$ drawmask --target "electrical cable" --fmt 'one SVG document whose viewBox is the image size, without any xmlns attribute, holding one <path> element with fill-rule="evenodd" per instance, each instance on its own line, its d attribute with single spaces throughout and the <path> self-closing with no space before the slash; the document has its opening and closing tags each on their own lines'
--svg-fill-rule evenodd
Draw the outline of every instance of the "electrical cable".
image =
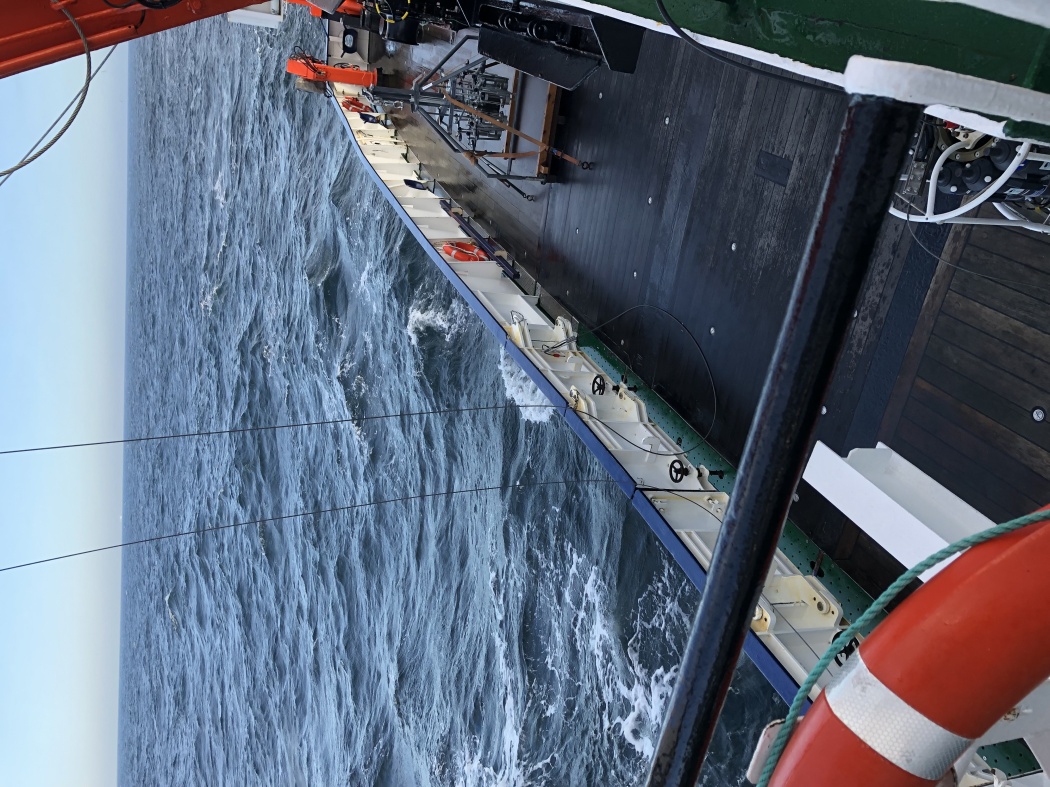
<svg viewBox="0 0 1050 787">
<path fill-rule="evenodd" d="M 55 136 L 34 154 L 30 155 L 12 167 L 0 172 L 0 177 L 6 178 L 39 158 L 58 142 L 69 129 L 83 107 L 91 83 L 92 75 L 91 48 L 88 41 L 80 25 L 66 7 L 61 7 L 57 9 L 62 12 L 73 26 L 81 40 L 84 48 L 86 67 L 85 81 L 75 108 L 66 122 Z"/>
<path fill-rule="evenodd" d="M 936 260 L 956 270 L 999 283 L 1023 288 L 1027 288 L 1050 292 L 1050 287 L 1032 284 L 998 277 L 972 270 L 951 262 L 936 254 L 918 239 L 912 222 L 909 217 L 906 221 L 906 225 L 915 243 L 924 251 Z M 909 206 L 909 210 L 905 212 L 906 216 L 911 217 L 910 208 L 915 206 L 899 194 L 897 195 Z"/>
<path fill-rule="evenodd" d="M 70 101 L 47 129 L 43 133 L 27 152 L 24 157 L 27 157 L 32 154 L 48 135 L 62 120 L 66 114 L 78 99 L 83 91 L 82 88 Z M 95 79 L 119 45 L 114 45 L 109 51 L 98 66 L 93 71 L 91 75 L 91 81 Z M 0 187 L 13 176 L 13 172 L 3 176 L 0 180 Z"/>
<path fill-rule="evenodd" d="M 729 58 L 701 44 L 697 41 L 674 21 L 662 0 L 654 0 L 665 23 L 684 41 L 699 52 L 716 61 L 731 66 L 765 77 L 796 86 L 830 94 L 843 95 L 845 91 L 840 87 L 822 84 L 810 83 L 797 78 L 767 71 Z"/>
<path fill-rule="evenodd" d="M 309 511 L 181 531 L 122 542 L 8 566 L 0 567 L 0 573 L 67 559 L 144 544 L 262 524 L 269 522 L 284 522 L 294 519 L 355 510 L 395 503 L 426 499 L 437 497 L 535 487 L 592 483 L 599 484 L 616 484 L 612 479 L 583 478 L 501 484 L 500 485 L 449 490 L 440 492 L 423 493 Z"/>
<path fill-rule="evenodd" d="M 904 573 L 887 588 L 860 617 L 840 634 L 813 668 L 799 689 L 771 749 L 757 787 L 767 787 L 777 763 L 786 746 L 811 690 L 834 658 L 843 649 L 839 639 L 846 642 L 862 631 L 915 579 L 929 569 L 959 552 L 1035 523 L 1050 520 L 1050 510 L 1041 510 L 1009 521 L 964 538 L 946 546 Z"/>
</svg>

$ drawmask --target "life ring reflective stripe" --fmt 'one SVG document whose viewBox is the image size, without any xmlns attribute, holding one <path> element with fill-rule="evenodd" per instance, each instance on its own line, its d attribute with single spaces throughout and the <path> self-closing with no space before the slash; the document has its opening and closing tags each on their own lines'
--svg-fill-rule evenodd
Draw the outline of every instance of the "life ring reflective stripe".
<svg viewBox="0 0 1050 787">
<path fill-rule="evenodd" d="M 823 692 L 795 731 L 770 781 L 770 787 L 839 787 L 843 784 L 913 787 L 936 784 L 961 754 L 1050 675 L 1050 630 L 1032 623 L 1029 600 L 1050 598 L 1050 522 L 1041 522 L 970 549 L 910 596 L 864 641 L 843 672 Z"/>
<path fill-rule="evenodd" d="M 447 255 L 458 261 L 482 261 L 487 259 L 486 254 L 473 243 L 458 241 L 445 243 L 442 248 L 443 252 Z"/>
</svg>

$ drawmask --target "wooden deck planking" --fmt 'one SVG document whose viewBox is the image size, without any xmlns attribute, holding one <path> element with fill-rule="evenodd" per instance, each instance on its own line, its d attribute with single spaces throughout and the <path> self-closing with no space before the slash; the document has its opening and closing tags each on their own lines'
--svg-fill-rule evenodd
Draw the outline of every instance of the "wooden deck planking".
<svg viewBox="0 0 1050 787">
<path fill-rule="evenodd" d="M 965 241 L 937 275 L 948 284 L 940 301 L 929 305 L 921 323 L 925 330 L 913 340 L 908 364 L 912 374 L 899 380 L 893 420 L 888 413 L 881 436 L 889 445 L 984 514 L 997 521 L 1013 518 L 1050 502 L 1050 425 L 1032 420 L 1031 411 L 1050 402 L 1050 239 L 1020 230 L 981 226 L 962 231 Z"/>
<path fill-rule="evenodd" d="M 590 173 L 571 173 L 568 186 L 555 188 L 544 239 L 549 264 L 539 274 L 546 288 L 593 325 L 641 302 L 671 310 L 701 343 L 713 370 L 720 410 L 711 442 L 733 460 L 739 457 L 772 351 L 845 106 L 845 100 L 758 77 L 704 58 L 676 42 L 650 35 L 636 75 L 598 73 L 572 95 L 572 111 L 562 144 L 576 155 L 597 160 L 599 178 L 589 179 Z M 684 415 L 702 428 L 710 421 L 712 407 L 706 371 L 689 335 L 652 310 L 641 310 L 603 330 L 603 338 Z M 791 177 L 786 187 L 758 177 L 753 170 L 762 150 L 792 160 Z"/>
</svg>

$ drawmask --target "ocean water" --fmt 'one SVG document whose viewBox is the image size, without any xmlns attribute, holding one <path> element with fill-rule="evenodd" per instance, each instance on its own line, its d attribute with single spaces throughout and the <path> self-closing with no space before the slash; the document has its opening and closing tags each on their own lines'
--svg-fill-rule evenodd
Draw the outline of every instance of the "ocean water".
<svg viewBox="0 0 1050 787">
<path fill-rule="evenodd" d="M 498 404 L 495 410 L 155 442 L 126 448 L 124 524 L 127 538 L 267 518 L 266 523 L 138 547 L 124 552 L 120 700 L 120 775 L 125 785 L 635 785 L 643 782 L 698 596 L 613 485 L 585 482 L 440 497 L 292 519 L 274 517 L 426 492 L 552 480 L 605 479 L 603 471 L 561 421 L 530 405 L 544 401 L 428 261 L 368 179 L 327 101 L 292 90 L 282 63 L 295 44 L 317 51 L 322 36 L 310 17 L 295 7 L 283 31 L 254 30 L 214 19 L 136 43 L 132 55 L 126 432 L 130 436 L 227 429 Z M 749 661 L 740 664 L 703 784 L 739 784 L 758 729 L 783 708 Z"/>
</svg>

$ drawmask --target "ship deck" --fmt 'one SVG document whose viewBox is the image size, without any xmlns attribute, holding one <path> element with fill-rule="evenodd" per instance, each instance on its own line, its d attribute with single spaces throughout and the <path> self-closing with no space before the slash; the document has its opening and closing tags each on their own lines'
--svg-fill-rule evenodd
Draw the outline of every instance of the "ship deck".
<svg viewBox="0 0 1050 787">
<path fill-rule="evenodd" d="M 649 32 L 635 74 L 599 71 L 562 100 L 558 147 L 596 165 L 589 172 L 558 163 L 554 184 L 520 183 L 536 200 L 529 202 L 497 181 L 486 179 L 409 114 L 396 119 L 401 134 L 446 190 L 490 229 L 534 280 L 541 305 L 553 314 L 568 312 L 597 331 L 603 342 L 641 377 L 734 464 L 740 457 L 843 117 L 847 99 L 759 76 L 712 61 L 676 39 Z M 882 440 L 984 514 L 999 521 L 1050 501 L 1050 426 L 1032 421 L 1031 408 L 1050 404 L 1050 259 L 1048 241 L 1016 230 L 956 228 L 919 226 L 913 235 L 901 221 L 887 218 L 817 435 L 839 453 Z M 791 519 L 869 592 L 876 592 L 898 574 L 901 567 L 803 483 Z M 938 264 L 933 254 L 945 254 L 958 265 L 1021 283 L 1006 285 Z M 398 65 L 407 73 L 420 68 L 404 59 Z M 715 411 L 707 365 L 718 397 Z"/>
</svg>

